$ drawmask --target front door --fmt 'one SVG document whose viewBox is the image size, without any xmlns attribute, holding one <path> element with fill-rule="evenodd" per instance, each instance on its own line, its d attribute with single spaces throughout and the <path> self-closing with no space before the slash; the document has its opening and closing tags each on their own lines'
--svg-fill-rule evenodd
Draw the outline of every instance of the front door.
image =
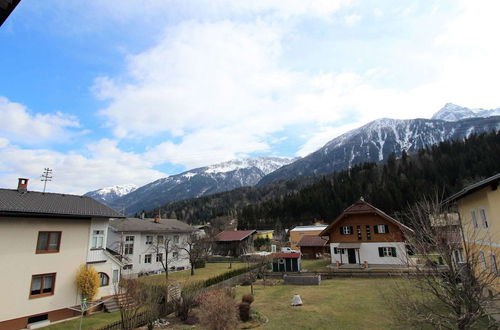
<svg viewBox="0 0 500 330">
<path fill-rule="evenodd" d="M 356 256 L 355 249 L 353 249 L 349 248 L 348 250 L 347 248 L 348 256 L 348 263 L 351 264 L 356 264 Z"/>
</svg>

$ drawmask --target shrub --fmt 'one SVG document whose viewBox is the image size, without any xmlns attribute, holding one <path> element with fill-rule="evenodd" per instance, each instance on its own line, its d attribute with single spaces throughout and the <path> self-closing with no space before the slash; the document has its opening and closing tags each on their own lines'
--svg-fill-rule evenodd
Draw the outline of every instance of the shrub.
<svg viewBox="0 0 500 330">
<path fill-rule="evenodd" d="M 238 311 L 234 299 L 229 296 L 225 290 L 214 290 L 210 300 L 205 300 L 200 306 L 200 310 L 198 314 L 201 324 L 205 329 L 214 330 L 232 330 L 236 328 L 238 324 Z"/>
<path fill-rule="evenodd" d="M 202 282 L 194 282 L 192 283 L 188 283 L 184 285 L 181 291 L 180 298 L 175 300 L 175 304 L 176 314 L 182 321 L 186 321 L 192 308 L 196 305 L 196 297 L 200 294 L 200 290 L 204 287 Z"/>
<path fill-rule="evenodd" d="M 95 297 L 98 291 L 100 282 L 98 273 L 93 266 L 81 265 L 77 273 L 76 280 L 76 284 L 83 298 L 85 298 L 90 301 Z"/>
<path fill-rule="evenodd" d="M 206 264 L 206 260 L 202 259 L 199 259 L 195 261 L 194 265 L 195 269 L 205 268 Z"/>
<path fill-rule="evenodd" d="M 250 304 L 246 302 L 243 302 L 238 305 L 239 309 L 239 314 L 241 321 L 245 322 L 249 321 L 250 317 Z"/>
<path fill-rule="evenodd" d="M 254 300 L 254 296 L 250 294 L 245 294 L 247 295 L 243 295 L 242 300 L 242 302 L 248 303 L 250 305 Z"/>
</svg>

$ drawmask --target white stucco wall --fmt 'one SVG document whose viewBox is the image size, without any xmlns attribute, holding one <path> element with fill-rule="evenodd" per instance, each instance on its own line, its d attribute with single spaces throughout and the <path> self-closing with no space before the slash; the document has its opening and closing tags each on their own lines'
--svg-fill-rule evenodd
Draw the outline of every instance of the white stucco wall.
<svg viewBox="0 0 500 330">
<path fill-rule="evenodd" d="M 69 307 L 78 303 L 78 297 L 75 279 L 78 267 L 86 262 L 88 238 L 90 220 L 61 219 L 0 218 L 0 255 L 1 275 L 0 321 L 37 314 Z M 56 273 L 54 295 L 30 299 L 29 297 L 32 275 L 44 274 L 47 273 Z M 36 254 L 36 247 L 39 231 L 61 231 L 60 251 L 56 253 Z"/>
<path fill-rule="evenodd" d="M 400 265 L 407 264 L 408 261 L 406 247 L 404 242 L 375 242 L 371 243 L 360 243 L 359 254 L 359 259 L 356 251 L 356 262 L 361 263 L 368 262 L 368 264 L 389 264 Z M 395 247 L 397 255 L 396 257 L 379 257 L 378 247 Z M 343 243 L 330 243 L 331 255 L 331 260 L 334 265 L 338 260 L 340 263 L 340 254 L 334 254 L 334 248 L 338 248 L 339 244 Z M 344 264 L 348 264 L 348 256 L 346 248 L 341 260 Z"/>
</svg>

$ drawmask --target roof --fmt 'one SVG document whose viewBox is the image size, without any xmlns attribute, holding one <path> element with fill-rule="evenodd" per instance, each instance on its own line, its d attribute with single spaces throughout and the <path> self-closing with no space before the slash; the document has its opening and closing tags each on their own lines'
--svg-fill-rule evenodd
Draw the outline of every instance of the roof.
<svg viewBox="0 0 500 330">
<path fill-rule="evenodd" d="M 0 26 L 1 26 L 19 3 L 21 1 L 19 0 L 0 0 Z"/>
<path fill-rule="evenodd" d="M 487 186 L 491 186 L 496 188 L 498 186 L 500 179 L 500 173 L 498 173 L 488 178 L 466 187 L 460 191 L 451 196 L 446 199 L 445 199 L 444 203 L 448 203 L 453 202 L 462 198 L 483 188 Z"/>
<path fill-rule="evenodd" d="M 318 236 L 327 236 L 334 225 L 343 218 L 347 215 L 350 215 L 376 213 L 387 221 L 391 222 L 397 226 L 402 230 L 413 232 L 413 230 L 395 219 L 391 217 L 384 212 L 370 204 L 365 201 L 362 198 L 344 210 L 344 212 L 340 215 L 324 230 Z"/>
<path fill-rule="evenodd" d="M 301 238 L 301 239 L 297 245 L 301 247 L 323 247 L 328 244 L 328 239 L 325 239 L 319 236 L 313 235 L 306 235 Z"/>
<path fill-rule="evenodd" d="M 120 232 L 161 232 L 184 233 L 190 233 L 196 229 L 185 223 L 175 219 L 160 219 L 160 223 L 155 223 L 153 219 L 125 218 L 127 219 L 112 219 L 109 224 L 111 228 L 115 231 Z"/>
<path fill-rule="evenodd" d="M 49 217 L 73 217 L 84 218 L 93 217 L 116 218 L 124 218 L 124 216 L 101 203 L 89 197 L 85 196 L 74 195 L 54 193 L 47 193 L 32 191 L 23 191 L 11 189 L 0 189 L 0 215 L 46 216 Z"/>
<path fill-rule="evenodd" d="M 300 253 L 275 253 L 271 255 L 273 256 L 271 257 L 276 258 L 298 258 L 300 257 Z"/>
<path fill-rule="evenodd" d="M 291 231 L 321 231 L 328 227 L 325 225 L 320 226 L 316 226 L 312 225 L 313 226 L 298 226 L 294 227 Z"/>
<path fill-rule="evenodd" d="M 237 231 L 232 230 L 228 230 L 220 233 L 215 237 L 215 241 L 221 242 L 224 241 L 240 241 L 246 238 L 256 232 L 256 230 L 235 230 Z"/>
</svg>

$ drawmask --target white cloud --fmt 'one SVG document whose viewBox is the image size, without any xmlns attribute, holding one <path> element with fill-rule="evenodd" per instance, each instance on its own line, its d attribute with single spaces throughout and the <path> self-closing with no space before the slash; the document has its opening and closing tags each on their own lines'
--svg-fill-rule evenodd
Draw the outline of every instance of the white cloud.
<svg viewBox="0 0 500 330">
<path fill-rule="evenodd" d="M 33 145 L 51 141 L 66 141 L 72 136 L 83 133 L 73 129 L 81 127 L 76 117 L 59 112 L 52 114 L 44 114 L 40 113 L 30 114 L 24 105 L 10 101 L 6 98 L 0 96 L 0 117 L 2 120 L 2 124 L 0 128 L 0 136 L 26 144 Z"/>
<path fill-rule="evenodd" d="M 161 172 L 151 169 L 152 164 L 143 156 L 124 152 L 118 149 L 116 141 L 104 140 L 87 147 L 88 155 L 83 155 L 75 152 L 63 153 L 45 149 L 25 149 L 11 144 L 0 149 L 0 174 L 0 187 L 15 188 L 17 184 L 17 177 L 30 177 L 30 190 L 42 190 L 42 184 L 39 179 L 42 172 L 45 167 L 53 169 L 54 180 L 48 184 L 48 191 L 82 194 L 88 191 L 107 186 L 128 183 L 142 185 L 164 176 Z"/>
</svg>

